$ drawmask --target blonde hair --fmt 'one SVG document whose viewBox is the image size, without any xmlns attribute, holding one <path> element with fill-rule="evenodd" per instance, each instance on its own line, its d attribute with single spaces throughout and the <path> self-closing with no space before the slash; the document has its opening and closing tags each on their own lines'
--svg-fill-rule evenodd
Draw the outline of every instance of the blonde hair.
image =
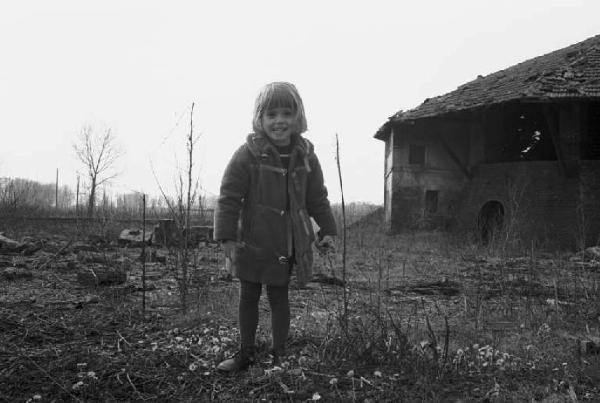
<svg viewBox="0 0 600 403">
<path fill-rule="evenodd" d="M 305 113 L 302 101 L 297 89 L 293 84 L 286 82 L 273 82 L 264 86 L 259 93 L 256 99 L 252 124 L 255 133 L 265 133 L 262 124 L 262 117 L 265 112 L 270 109 L 280 107 L 291 108 L 295 116 L 295 134 L 301 134 L 307 130 L 307 125 Z"/>
</svg>

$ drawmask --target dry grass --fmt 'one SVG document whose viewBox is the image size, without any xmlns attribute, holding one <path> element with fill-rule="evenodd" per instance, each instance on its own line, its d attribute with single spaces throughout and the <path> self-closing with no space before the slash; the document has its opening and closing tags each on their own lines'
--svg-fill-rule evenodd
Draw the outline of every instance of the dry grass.
<svg viewBox="0 0 600 403">
<path fill-rule="evenodd" d="M 320 282 L 312 282 L 302 290 L 293 285 L 290 293 L 292 317 L 288 356 L 280 368 L 273 368 L 269 360 L 270 320 L 266 298 L 261 299 L 258 362 L 250 371 L 228 377 L 215 371 L 215 363 L 235 351 L 237 344 L 237 282 L 223 281 L 222 258 L 217 250 L 205 250 L 206 257 L 194 272 L 188 313 L 184 315 L 178 307 L 177 286 L 167 266 L 154 265 L 150 271 L 159 275 L 149 282 L 155 289 L 147 292 L 148 312 L 144 318 L 140 311 L 140 264 L 133 264 L 129 285 L 89 289 L 78 286 L 72 274 L 57 262 L 28 280 L 3 282 L 0 312 L 2 326 L 0 358 L 0 401 L 28 400 L 38 393 L 42 400 L 138 400 L 307 401 L 320 397 L 326 401 L 567 401 L 599 399 L 600 356 L 581 354 L 576 340 L 600 334 L 600 264 L 571 258 L 573 256 L 532 249 L 509 256 L 506 248 L 481 248 L 464 237 L 440 232 L 424 232 L 387 236 L 381 233 L 380 215 L 374 213 L 369 219 L 353 224 L 348 235 L 348 331 L 340 324 L 344 294 L 333 278 L 342 276 L 339 256 L 317 257 L 316 268 Z M 95 295 L 99 302 L 70 305 L 61 302 L 80 301 Z M 135 260 L 139 249 L 118 250 Z M 54 238 L 58 246 L 68 237 Z"/>
</svg>

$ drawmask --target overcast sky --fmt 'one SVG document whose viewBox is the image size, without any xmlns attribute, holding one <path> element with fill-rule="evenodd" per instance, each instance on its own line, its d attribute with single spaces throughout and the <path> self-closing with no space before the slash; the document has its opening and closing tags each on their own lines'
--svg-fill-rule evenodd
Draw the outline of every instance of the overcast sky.
<svg viewBox="0 0 600 403">
<path fill-rule="evenodd" d="M 111 192 L 142 191 L 157 195 L 156 179 L 168 189 L 185 157 L 183 141 L 189 129 L 190 105 L 195 102 L 194 127 L 199 138 L 195 171 L 208 194 L 217 194 L 224 166 L 251 129 L 252 107 L 259 88 L 268 82 L 284 80 L 296 83 L 305 104 L 309 128 L 306 136 L 315 143 L 333 203 L 341 199 L 335 159 L 335 134 L 339 133 L 345 200 L 383 202 L 383 142 L 373 139 L 374 132 L 395 112 L 416 107 L 426 98 L 449 92 L 466 82 L 531 58 L 600 34 L 600 0 L 554 0 L 326 1 L 225 1 L 75 0 L 3 1 L 0 6 L 0 176 L 21 177 L 52 183 L 58 168 L 60 183 L 74 186 L 79 166 L 71 146 L 84 125 L 111 127 L 125 156 L 119 164 L 120 176 L 112 183 Z"/>
</svg>

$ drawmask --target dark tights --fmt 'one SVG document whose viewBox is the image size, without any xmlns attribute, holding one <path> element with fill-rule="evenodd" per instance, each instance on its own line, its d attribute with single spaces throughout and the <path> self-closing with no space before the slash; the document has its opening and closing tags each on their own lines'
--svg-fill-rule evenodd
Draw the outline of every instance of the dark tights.
<svg viewBox="0 0 600 403">
<path fill-rule="evenodd" d="M 255 336 L 258 323 L 259 313 L 258 306 L 263 284 L 249 282 L 241 280 L 240 285 L 239 312 L 239 322 L 242 348 L 253 348 L 255 343 Z M 278 350 L 285 348 L 285 343 L 287 339 L 290 321 L 290 312 L 288 296 L 288 286 L 273 286 L 267 285 L 267 294 L 271 310 L 272 335 L 273 339 L 273 349 Z"/>
</svg>

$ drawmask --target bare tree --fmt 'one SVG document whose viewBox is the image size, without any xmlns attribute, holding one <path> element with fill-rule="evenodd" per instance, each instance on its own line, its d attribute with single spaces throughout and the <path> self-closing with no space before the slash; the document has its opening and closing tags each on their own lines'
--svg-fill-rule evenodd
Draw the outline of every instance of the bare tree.
<svg viewBox="0 0 600 403">
<path fill-rule="evenodd" d="M 73 146 L 78 158 L 84 166 L 89 180 L 88 217 L 93 217 L 96 198 L 96 191 L 99 186 L 116 177 L 119 174 L 114 170 L 115 164 L 122 154 L 115 143 L 115 138 L 110 128 L 105 129 L 100 132 L 95 132 L 91 125 L 86 125 L 82 129 L 77 142 Z"/>
<path fill-rule="evenodd" d="M 201 202 L 198 192 L 199 188 L 199 179 L 193 175 L 194 159 L 194 148 L 199 137 L 194 135 L 193 117 L 194 109 L 194 103 L 192 103 L 190 113 L 190 130 L 186 138 L 187 164 L 186 171 L 180 170 L 175 180 L 175 198 L 168 196 L 156 176 L 156 172 L 152 169 L 164 202 L 176 226 L 177 234 L 175 245 L 171 252 L 174 256 L 174 271 L 179 289 L 183 312 L 187 312 L 188 306 L 189 287 L 192 279 L 193 271 L 198 268 L 197 257 L 192 248 L 190 251 L 192 222 L 191 217 L 196 201 Z"/>
</svg>

